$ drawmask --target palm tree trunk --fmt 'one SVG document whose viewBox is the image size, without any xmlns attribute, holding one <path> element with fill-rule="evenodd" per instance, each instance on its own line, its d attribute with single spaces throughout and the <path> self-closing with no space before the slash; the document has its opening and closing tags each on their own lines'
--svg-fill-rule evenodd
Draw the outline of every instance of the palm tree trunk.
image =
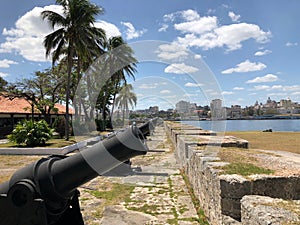
<svg viewBox="0 0 300 225">
<path fill-rule="evenodd" d="M 65 135 L 65 140 L 69 140 L 69 106 L 70 91 L 71 77 L 72 64 L 73 60 L 72 47 L 69 47 L 68 54 L 68 61 L 67 78 L 66 96 L 66 118 Z"/>
<path fill-rule="evenodd" d="M 115 91 L 113 95 L 113 99 L 112 103 L 113 101 L 112 108 L 110 115 L 110 119 L 111 121 L 114 111 L 115 105 L 115 101 L 119 86 L 119 82 L 120 81 L 116 82 L 115 87 Z"/>
<path fill-rule="evenodd" d="M 104 93 L 102 105 L 102 125 L 105 131 L 106 127 L 106 103 L 107 99 L 106 95 L 106 91 L 107 89 L 105 84 L 104 87 Z"/>
</svg>

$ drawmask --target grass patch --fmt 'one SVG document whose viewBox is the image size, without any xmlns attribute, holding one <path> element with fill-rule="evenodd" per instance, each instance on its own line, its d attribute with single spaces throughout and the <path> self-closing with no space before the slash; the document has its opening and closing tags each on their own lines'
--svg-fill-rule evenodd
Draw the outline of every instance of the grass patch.
<svg viewBox="0 0 300 225">
<path fill-rule="evenodd" d="M 104 190 L 83 190 L 86 192 L 99 199 L 101 199 L 101 205 L 100 203 L 98 207 L 97 205 L 96 211 L 92 213 L 92 217 L 95 218 L 101 218 L 103 215 L 104 210 L 106 206 L 114 205 L 118 205 L 119 203 L 128 201 L 130 200 L 130 196 L 133 191 L 135 187 L 136 186 L 126 184 L 110 183 L 109 183 Z"/>
<path fill-rule="evenodd" d="M 218 153 L 218 157 L 223 161 L 231 163 L 247 163 L 256 164 L 258 160 L 257 159 L 253 154 L 258 154 L 262 152 L 256 151 L 248 150 L 237 148 L 221 148 L 219 152 Z"/>
<path fill-rule="evenodd" d="M 113 183 L 110 190 L 104 191 L 95 190 L 89 191 L 88 192 L 92 195 L 97 198 L 105 199 L 107 203 L 107 205 L 113 205 L 120 202 L 127 201 L 129 200 L 131 194 L 135 187 L 136 186 L 125 184 L 123 184 Z"/>
<path fill-rule="evenodd" d="M 278 150 L 291 152 L 300 154 L 300 132 L 270 132 L 252 131 L 247 132 L 241 131 L 243 132 L 226 132 L 226 135 L 234 136 L 240 138 L 247 140 L 249 143 L 250 148 L 255 149 L 274 150 Z"/>
<path fill-rule="evenodd" d="M 74 144 L 80 141 L 86 140 L 87 139 L 91 137 L 89 136 L 76 136 L 76 138 L 72 136 L 73 137 L 70 137 L 69 141 L 67 141 L 64 139 L 53 138 L 46 142 L 46 144 L 42 146 L 38 146 L 40 147 L 51 148 L 60 148 Z M 4 143 L 0 144 L 0 148 L 26 148 L 28 147 L 24 144 L 19 145 L 12 142 L 6 142 L 8 143 Z"/>
<path fill-rule="evenodd" d="M 74 144 L 76 142 L 74 138 L 72 138 L 68 141 L 67 141 L 64 139 L 51 139 L 44 145 L 38 147 L 53 148 L 59 148 Z M 0 148 L 26 148 L 29 147 L 24 144 L 19 145 L 11 142 L 6 143 L 0 144 Z"/>
<path fill-rule="evenodd" d="M 262 153 L 257 150 L 247 150 L 236 148 L 223 148 L 219 151 L 218 155 L 222 161 L 231 163 L 227 165 L 220 168 L 225 171 L 221 173 L 224 174 L 238 174 L 244 176 L 246 176 L 254 174 L 270 174 L 274 173 L 274 171 L 263 167 L 258 164 L 258 161 L 254 154 L 260 154 Z"/>
<path fill-rule="evenodd" d="M 160 214 L 156 211 L 158 211 L 159 206 L 155 205 L 151 205 L 145 204 L 143 206 L 135 207 L 128 207 L 129 210 L 132 210 L 144 213 L 149 214 L 154 216 Z"/>
<path fill-rule="evenodd" d="M 191 197 L 192 201 L 197 213 L 198 217 L 199 218 L 195 218 L 195 222 L 196 220 L 199 224 L 200 225 L 209 225 L 208 220 L 207 222 L 207 218 L 204 213 L 204 212 L 200 206 L 200 202 L 199 201 L 196 197 L 194 193 L 193 189 L 187 177 L 183 171 L 181 171 L 181 174 L 184 180 L 189 193 Z"/>
<path fill-rule="evenodd" d="M 221 167 L 222 170 L 224 170 L 223 174 L 238 174 L 243 176 L 247 176 L 255 174 L 272 174 L 274 171 L 260 167 L 254 165 L 249 163 L 232 163 L 225 166 Z"/>
</svg>

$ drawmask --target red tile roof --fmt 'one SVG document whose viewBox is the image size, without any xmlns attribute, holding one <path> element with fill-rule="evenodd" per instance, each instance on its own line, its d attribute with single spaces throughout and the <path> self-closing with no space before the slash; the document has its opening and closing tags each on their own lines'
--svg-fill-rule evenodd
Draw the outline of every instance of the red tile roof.
<svg viewBox="0 0 300 225">
<path fill-rule="evenodd" d="M 21 98 L 17 98 L 11 99 L 3 97 L 5 96 L 0 96 L 0 113 L 10 113 L 27 114 L 31 114 L 31 105 L 25 99 Z M 65 114 L 66 109 L 64 108 L 66 107 L 60 104 L 56 104 L 55 106 L 58 110 L 58 114 Z M 73 110 L 71 108 L 69 111 L 70 114 L 74 114 Z M 36 110 L 35 110 L 36 113 L 40 111 Z"/>
</svg>

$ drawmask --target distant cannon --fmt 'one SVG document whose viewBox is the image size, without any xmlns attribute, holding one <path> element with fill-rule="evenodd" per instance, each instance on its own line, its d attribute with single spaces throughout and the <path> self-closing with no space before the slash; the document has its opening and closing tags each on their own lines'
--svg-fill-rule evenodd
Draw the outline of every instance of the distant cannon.
<svg viewBox="0 0 300 225">
<path fill-rule="evenodd" d="M 10 180 L 0 185 L 0 225 L 84 225 L 80 209 L 78 198 L 79 194 L 78 187 L 99 175 L 101 175 L 133 157 L 146 154 L 148 150 L 140 130 L 135 126 L 131 126 L 125 130 L 117 133 L 85 150 L 71 156 L 52 156 L 47 158 L 43 158 L 15 172 Z"/>
<path fill-rule="evenodd" d="M 162 119 L 158 118 L 153 118 L 155 119 L 152 119 L 146 122 L 142 125 L 139 128 L 142 133 L 145 139 L 148 135 L 149 137 L 153 132 L 156 126 L 161 124 L 162 123 Z"/>
</svg>

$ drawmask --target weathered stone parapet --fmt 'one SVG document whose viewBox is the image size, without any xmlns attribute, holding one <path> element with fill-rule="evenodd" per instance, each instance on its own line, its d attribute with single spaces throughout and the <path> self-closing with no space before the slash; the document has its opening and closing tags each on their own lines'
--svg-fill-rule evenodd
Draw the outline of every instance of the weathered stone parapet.
<svg viewBox="0 0 300 225">
<path fill-rule="evenodd" d="M 290 200 L 300 200 L 300 176 L 282 176 L 260 175 L 254 175 L 245 177 L 238 175 L 234 175 L 222 174 L 220 167 L 229 164 L 226 162 L 221 162 L 218 153 L 222 146 L 233 147 L 248 147 L 248 142 L 230 136 L 220 141 L 219 136 L 193 135 L 180 134 L 176 131 L 177 135 L 172 135 L 172 124 L 167 124 L 166 129 L 175 147 L 175 155 L 180 166 L 186 173 L 203 210 L 208 218 L 211 224 L 217 225 L 226 224 L 252 224 L 243 221 L 243 212 L 241 209 L 241 201 L 244 196 L 253 195 L 270 196 L 268 197 L 279 198 Z"/>
<path fill-rule="evenodd" d="M 242 224 L 245 225 L 249 225 L 249 224 L 253 225 L 272 224 L 276 225 L 287 224 L 300 224 L 300 201 L 287 201 L 280 199 L 276 199 L 264 196 L 250 195 L 252 196 L 244 196 L 241 201 L 242 219 Z"/>
</svg>

